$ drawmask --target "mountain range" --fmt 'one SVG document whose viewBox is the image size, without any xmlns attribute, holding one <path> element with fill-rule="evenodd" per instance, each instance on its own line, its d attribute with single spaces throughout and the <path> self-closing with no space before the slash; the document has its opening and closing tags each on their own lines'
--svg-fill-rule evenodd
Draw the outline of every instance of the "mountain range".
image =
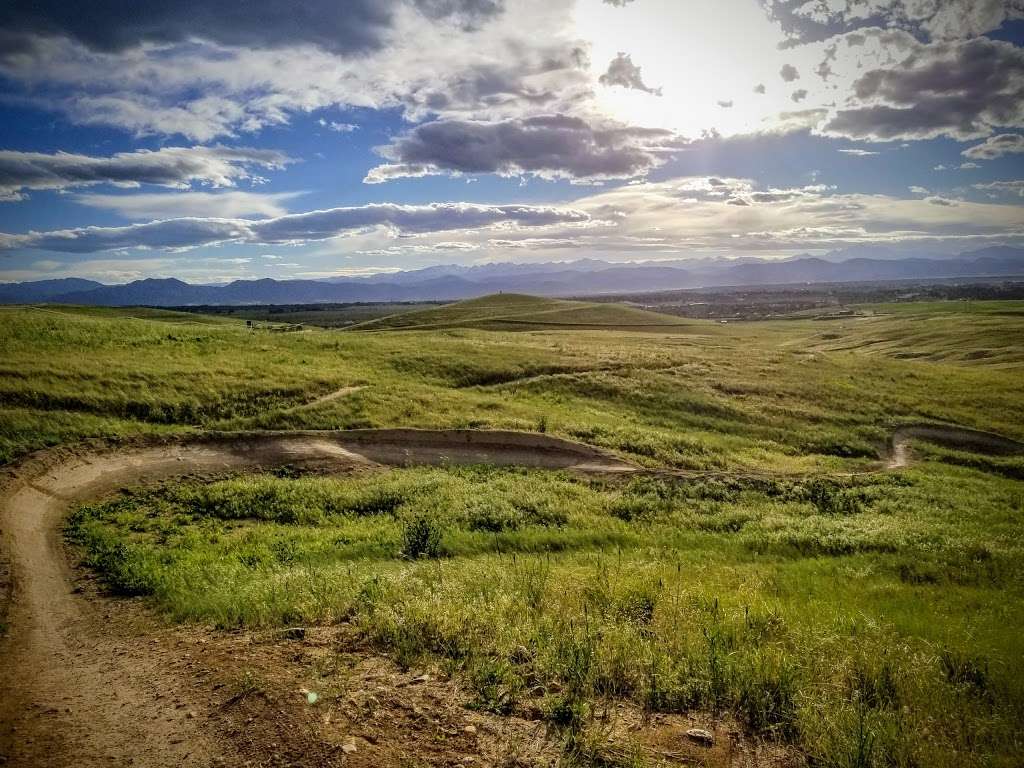
<svg viewBox="0 0 1024 768">
<path fill-rule="evenodd" d="M 1024 248 L 993 246 L 948 257 L 872 258 L 858 255 L 838 261 L 833 253 L 824 257 L 804 256 L 775 261 L 755 259 L 613 263 L 590 259 L 536 264 L 501 263 L 472 266 L 443 266 L 357 278 L 331 278 L 324 280 L 239 280 L 221 285 L 196 285 L 172 278 L 151 278 L 114 286 L 77 278 L 0 284 L 0 304 L 51 303 L 110 306 L 166 306 L 288 304 L 441 300 L 457 300 L 501 292 L 524 293 L 549 296 L 577 296 L 731 286 L 748 286 L 951 278 L 1011 277 L 1024 275 Z"/>
</svg>

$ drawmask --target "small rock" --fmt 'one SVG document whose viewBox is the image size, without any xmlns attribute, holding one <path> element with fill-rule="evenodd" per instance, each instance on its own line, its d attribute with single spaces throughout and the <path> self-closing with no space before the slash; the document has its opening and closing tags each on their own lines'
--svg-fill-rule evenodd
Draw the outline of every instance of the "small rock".
<svg viewBox="0 0 1024 768">
<path fill-rule="evenodd" d="M 196 712 L 191 710 L 186 713 L 186 718 L 189 719 L 194 719 L 196 716 Z"/>
<path fill-rule="evenodd" d="M 477 728 L 473 725 L 468 725 L 464 727 L 463 731 L 468 734 L 472 735 L 477 733 Z"/>
<path fill-rule="evenodd" d="M 686 731 L 686 736 L 693 741 L 701 744 L 705 746 L 712 746 L 714 742 L 714 734 L 707 730 L 698 728 L 692 728 Z"/>
<path fill-rule="evenodd" d="M 348 754 L 354 753 L 357 751 L 357 747 L 353 740 L 351 739 L 342 744 L 341 749 L 343 753 Z"/>
<path fill-rule="evenodd" d="M 428 674 L 424 674 L 417 677 L 412 680 L 412 683 L 415 684 L 427 683 L 431 680 L 431 676 Z"/>
<path fill-rule="evenodd" d="M 291 627 L 283 630 L 279 633 L 282 638 L 292 640 L 301 640 L 305 639 L 306 631 L 306 627 Z"/>
</svg>

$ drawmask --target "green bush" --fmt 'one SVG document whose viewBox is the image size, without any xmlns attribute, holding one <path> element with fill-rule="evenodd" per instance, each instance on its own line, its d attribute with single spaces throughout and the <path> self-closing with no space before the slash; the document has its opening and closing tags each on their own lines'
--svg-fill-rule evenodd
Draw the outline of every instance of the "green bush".
<svg viewBox="0 0 1024 768">
<path fill-rule="evenodd" d="M 441 523 L 433 516 L 422 514 L 409 519 L 404 523 L 402 531 L 402 554 L 406 557 L 411 559 L 440 557 L 442 553 L 441 546 L 443 535 L 443 529 Z"/>
</svg>

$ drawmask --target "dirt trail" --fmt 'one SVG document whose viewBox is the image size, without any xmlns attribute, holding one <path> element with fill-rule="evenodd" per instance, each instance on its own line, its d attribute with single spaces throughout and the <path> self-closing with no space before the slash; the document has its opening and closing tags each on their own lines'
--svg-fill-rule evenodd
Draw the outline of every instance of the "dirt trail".
<svg viewBox="0 0 1024 768">
<path fill-rule="evenodd" d="M 105 494 L 123 486 L 189 474 L 290 466 L 346 471 L 362 466 L 464 463 L 512 464 L 599 473 L 644 471 L 601 450 L 553 437 L 514 432 L 391 430 L 215 434 L 185 442 L 114 450 L 59 460 L 45 458 L 21 464 L 0 492 L 0 546 L 10 566 L 12 588 L 6 635 L 0 641 L 0 766 L 68 766 L 131 765 L 144 767 L 234 765 L 238 757 L 213 726 L 215 704 L 198 689 L 191 663 L 178 652 L 159 653 L 122 632 L 112 632 L 101 607 L 75 594 L 74 575 L 65 554 L 61 532 L 64 515 L 73 503 Z M 917 438 L 1004 454 L 1024 451 L 1024 444 L 971 430 L 921 425 L 900 428 L 893 436 L 889 468 L 907 465 L 910 441 Z"/>
<path fill-rule="evenodd" d="M 313 408 L 326 403 L 348 396 L 365 388 L 365 385 L 351 385 L 333 391 L 307 402 L 292 406 L 283 410 L 282 413 L 290 413 Z"/>
<path fill-rule="evenodd" d="M 146 648 L 137 648 L 123 635 L 111 636 L 94 606 L 73 593 L 73 575 L 63 548 L 61 524 L 68 507 L 76 501 L 96 497 L 126 485 L 192 473 L 264 468 L 287 465 L 343 470 L 377 463 L 390 465 L 458 463 L 518 464 L 596 472 L 630 470 L 632 466 L 589 447 L 552 438 L 514 433 L 383 431 L 215 436 L 195 442 L 115 451 L 33 468 L 30 463 L 9 483 L 0 500 L 0 529 L 12 576 L 12 600 L 7 618 L 9 632 L 0 642 L 0 764 L 23 766 L 81 766 L 104 765 L 162 766 L 233 764 L 215 734 L 208 733 L 194 713 L 208 710 L 208 703 L 196 696 L 187 669 L 157 663 Z"/>
<path fill-rule="evenodd" d="M 891 435 L 889 457 L 886 465 L 887 469 L 896 469 L 908 466 L 910 462 L 910 447 L 912 442 L 916 440 L 932 443 L 956 450 L 965 450 L 984 454 L 1003 455 L 1015 455 L 1024 453 L 1024 443 L 993 433 L 947 425 L 923 424 L 899 426 Z"/>
</svg>

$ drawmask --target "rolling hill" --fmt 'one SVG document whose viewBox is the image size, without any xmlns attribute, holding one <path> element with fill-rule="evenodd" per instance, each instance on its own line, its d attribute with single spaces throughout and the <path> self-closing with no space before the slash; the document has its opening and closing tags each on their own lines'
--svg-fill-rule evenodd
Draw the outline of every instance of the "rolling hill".
<svg viewBox="0 0 1024 768">
<path fill-rule="evenodd" d="M 418 330 L 462 327 L 492 330 L 594 329 L 659 330 L 688 327 L 698 324 L 693 321 L 617 304 L 560 300 L 517 294 L 496 294 L 438 307 L 433 307 L 384 317 L 353 326 L 349 330 Z"/>
</svg>

